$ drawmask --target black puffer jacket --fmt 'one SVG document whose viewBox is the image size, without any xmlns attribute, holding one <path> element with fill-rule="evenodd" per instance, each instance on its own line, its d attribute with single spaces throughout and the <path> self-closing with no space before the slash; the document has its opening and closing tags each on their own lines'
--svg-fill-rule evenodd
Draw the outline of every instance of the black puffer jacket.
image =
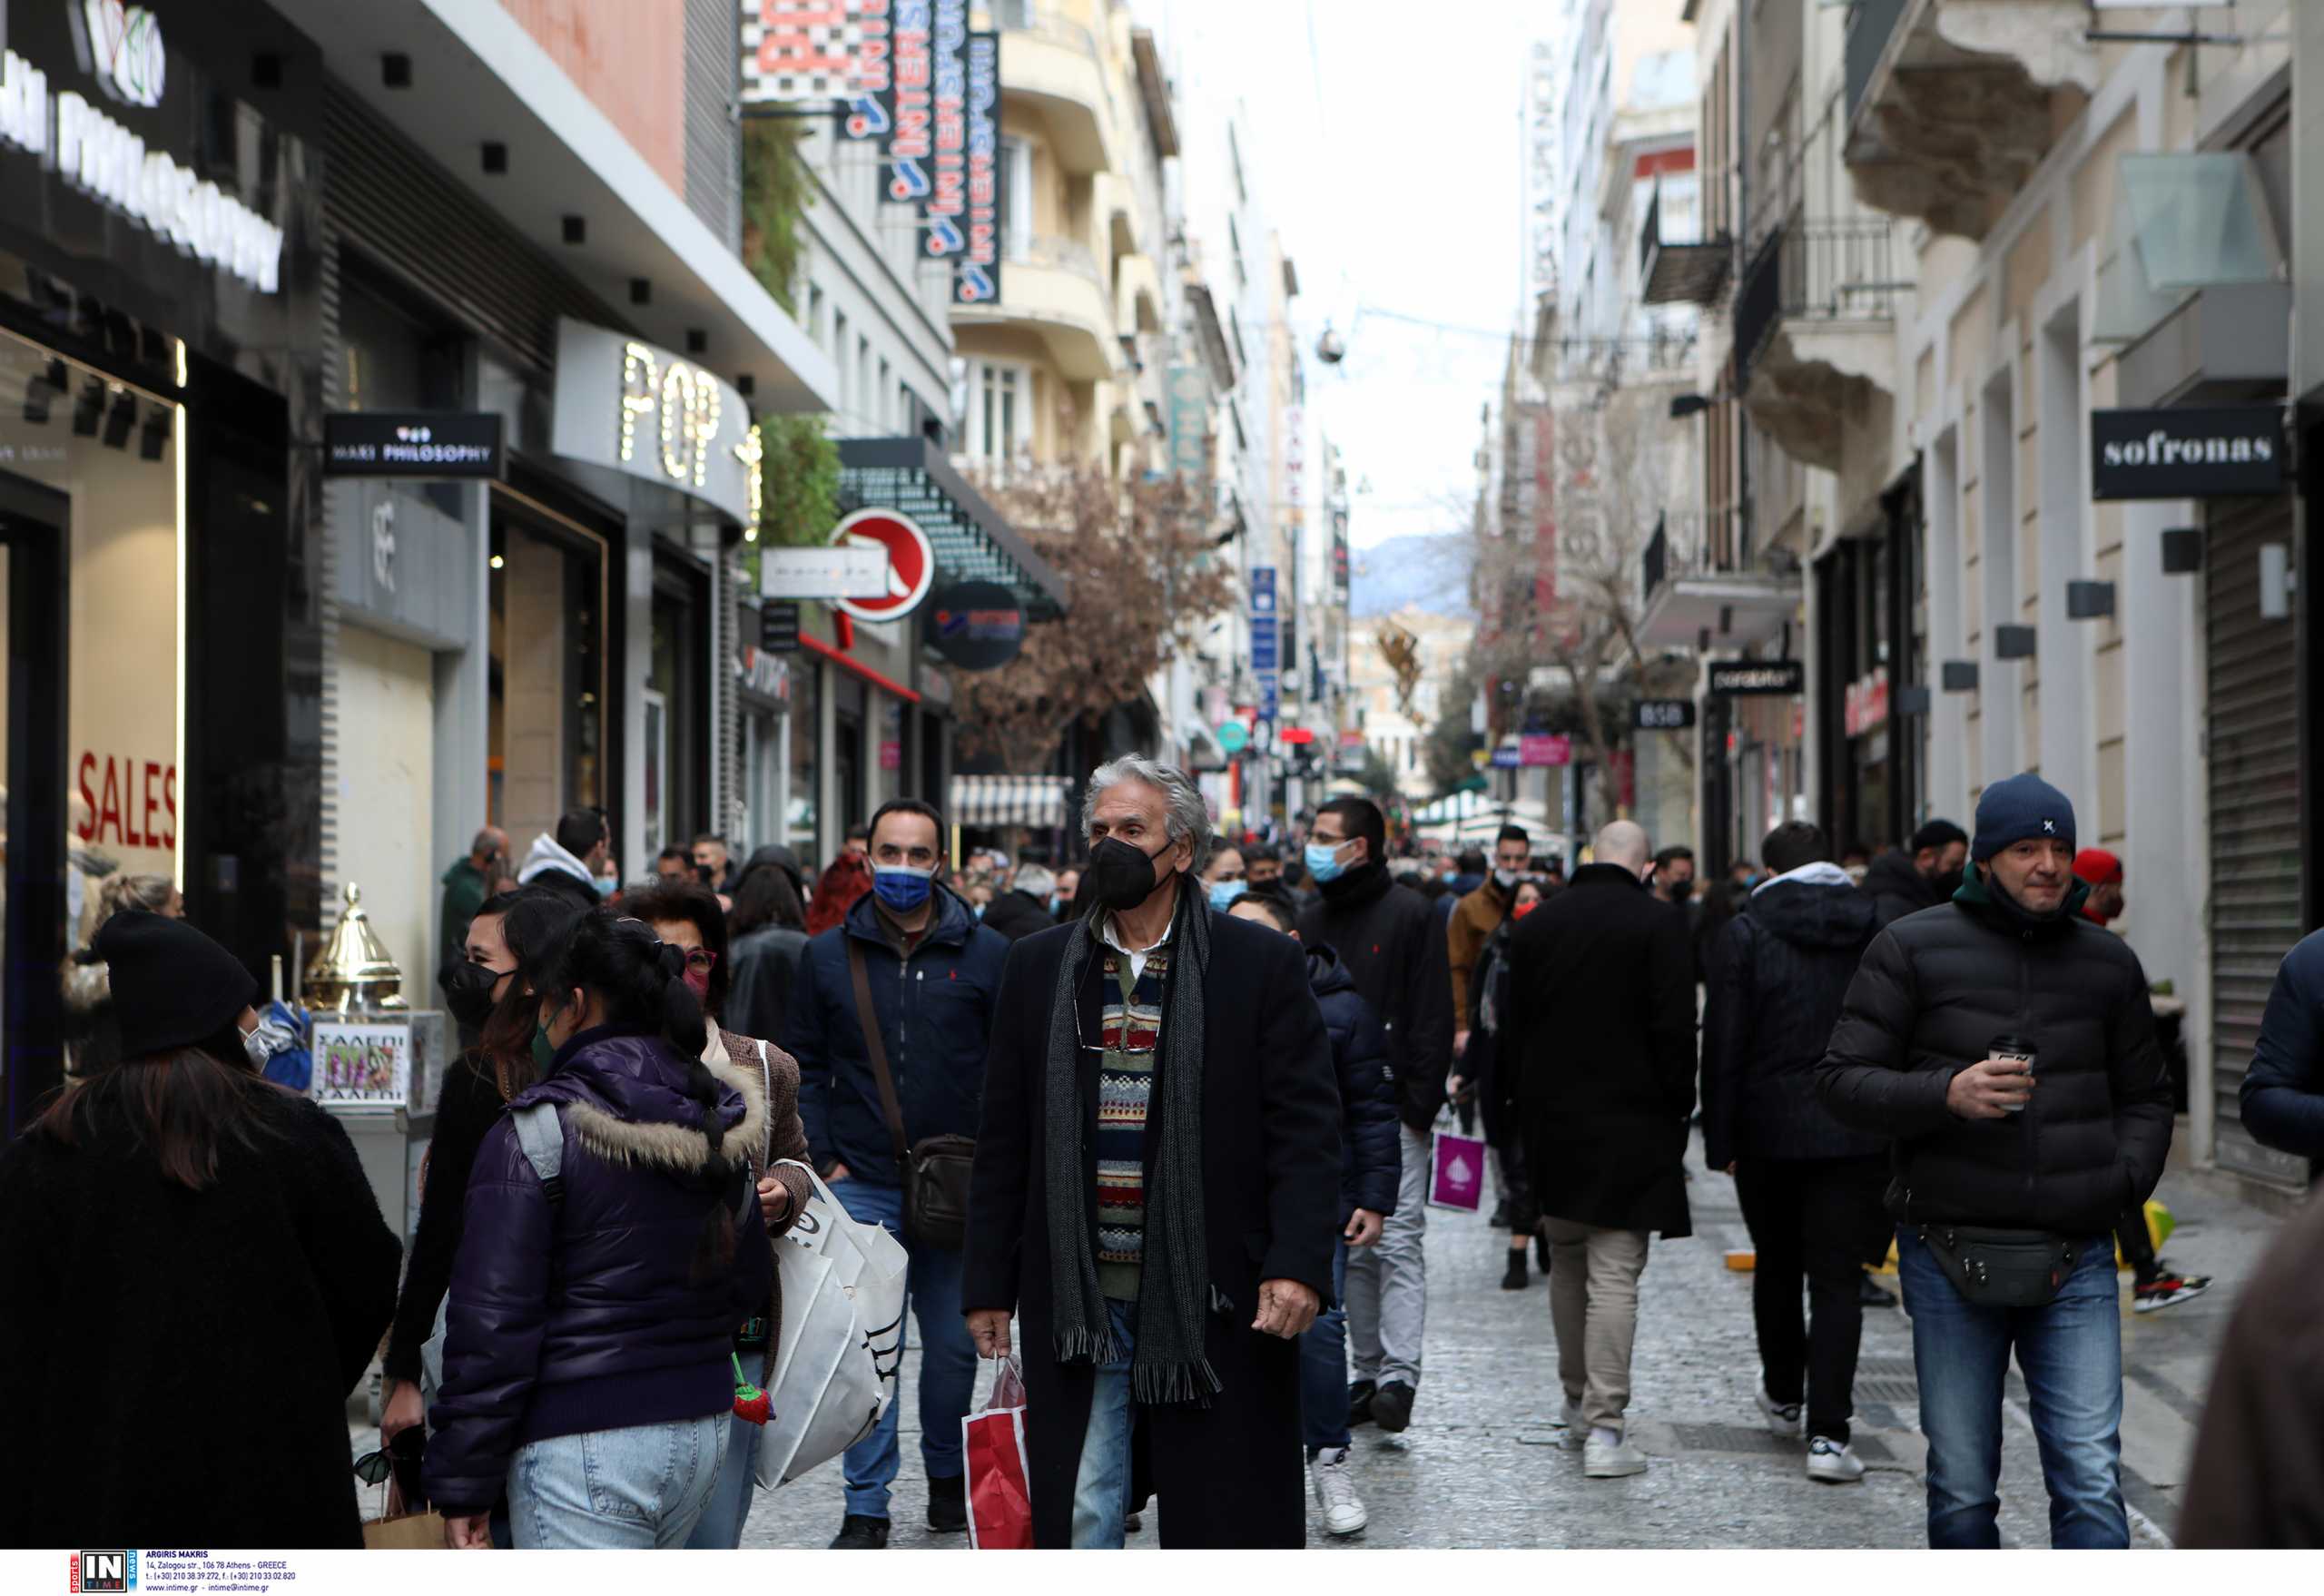
<svg viewBox="0 0 2324 1596">
<path fill-rule="evenodd" d="M 1394 1073 L 1387 1060 L 1384 1031 L 1373 1010 L 1357 990 L 1351 975 L 1329 945 L 1310 945 L 1306 953 L 1310 984 L 1329 1036 L 1340 1093 L 1343 1159 L 1340 1218 L 1343 1226 L 1358 1207 L 1385 1216 L 1395 1212 L 1401 1169 L 1401 1151 L 1396 1132 L 1398 1100 Z"/>
<path fill-rule="evenodd" d="M 2156 1186 L 2172 1132 L 2172 1098 L 2142 968 L 2125 942 L 2078 915 L 2086 889 L 2076 886 L 2061 914 L 2035 919 L 1994 893 L 1974 866 L 1952 903 L 1900 920 L 1876 937 L 1847 991 L 1840 1020 L 1817 1073 L 1820 1098 L 1846 1126 L 1897 1138 L 1888 1207 L 1898 1219 L 2041 1229 L 2077 1236 L 2102 1235 Z M 2025 1110 L 1997 1120 L 1963 1120 L 1945 1102 L 1952 1077 L 1987 1056 L 1991 1042 L 2004 1034 L 2024 1037 L 2036 1047 L 2035 1089 Z"/>
<path fill-rule="evenodd" d="M 1324 885 L 1321 900 L 1300 914 L 1300 936 L 1307 944 L 1330 944 L 1383 1023 L 1399 1085 L 1401 1123 L 1425 1136 L 1443 1103 L 1451 1062 L 1453 1020 L 1446 927 L 1432 903 L 1419 892 L 1393 882 L 1383 865 L 1368 862 Z"/>
<path fill-rule="evenodd" d="M 1844 1127 L 1816 1098 L 1816 1075 L 1864 951 L 1876 931 L 1874 901 L 1833 867 L 1828 879 L 1783 879 L 1758 891 L 1721 932 L 1704 1024 L 1702 1100 L 1707 1163 L 1717 1170 L 1739 1158 L 1807 1159 L 1873 1157 L 1885 1148 L 1882 1138 Z"/>
<path fill-rule="evenodd" d="M 1868 865 L 1862 888 L 1875 907 L 1877 926 L 1884 927 L 1905 916 L 1936 905 L 1944 901 L 1938 887 L 1917 871 L 1911 856 L 1899 850 L 1892 850 L 1876 856 Z"/>
</svg>

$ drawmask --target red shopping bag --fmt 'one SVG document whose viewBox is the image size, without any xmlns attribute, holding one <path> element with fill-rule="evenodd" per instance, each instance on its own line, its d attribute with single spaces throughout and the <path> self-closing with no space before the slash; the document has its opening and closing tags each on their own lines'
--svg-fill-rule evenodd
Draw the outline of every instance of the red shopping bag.
<svg viewBox="0 0 2324 1596">
<path fill-rule="evenodd" d="M 991 1395 L 983 1412 L 962 1418 L 970 1543 L 977 1550 L 1029 1550 L 1034 1546 L 1029 1462 L 1024 1435 L 1025 1393 L 1019 1361 L 1013 1354 L 1002 1361 Z"/>
</svg>

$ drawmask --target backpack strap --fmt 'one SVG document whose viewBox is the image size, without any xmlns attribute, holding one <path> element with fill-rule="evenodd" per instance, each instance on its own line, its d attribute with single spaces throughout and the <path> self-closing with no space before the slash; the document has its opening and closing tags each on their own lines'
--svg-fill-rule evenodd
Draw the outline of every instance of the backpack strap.
<svg viewBox="0 0 2324 1596">
<path fill-rule="evenodd" d="M 539 1179 L 553 1215 L 561 1206 L 562 1193 L 561 1176 L 563 1137 L 558 1111 L 555 1103 L 537 1102 L 514 1110 L 512 1116 L 521 1150 Z"/>
</svg>

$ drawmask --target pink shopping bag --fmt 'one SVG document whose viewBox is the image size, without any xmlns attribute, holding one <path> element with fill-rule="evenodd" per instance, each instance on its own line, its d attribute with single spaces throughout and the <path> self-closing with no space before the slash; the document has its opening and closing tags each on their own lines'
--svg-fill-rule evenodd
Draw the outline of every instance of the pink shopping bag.
<svg viewBox="0 0 2324 1596">
<path fill-rule="evenodd" d="M 1481 1207 L 1485 1182 L 1485 1144 L 1482 1139 L 1439 1128 L 1433 1135 L 1431 1178 L 1427 1200 L 1428 1206 L 1475 1213 Z"/>
<path fill-rule="evenodd" d="M 1013 1355 L 1003 1362 L 984 1411 L 962 1418 L 970 1543 L 976 1550 L 1028 1550 L 1034 1546 L 1029 1492 L 1029 1465 L 1024 1438 L 1025 1395 L 1019 1363 Z"/>
</svg>

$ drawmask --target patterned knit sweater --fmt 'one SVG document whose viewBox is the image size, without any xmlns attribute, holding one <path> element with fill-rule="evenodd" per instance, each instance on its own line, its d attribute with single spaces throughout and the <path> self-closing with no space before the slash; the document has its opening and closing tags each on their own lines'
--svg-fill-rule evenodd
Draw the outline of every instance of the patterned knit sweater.
<svg viewBox="0 0 2324 1596">
<path fill-rule="evenodd" d="M 1133 990 L 1124 997 L 1130 962 L 1127 955 L 1110 949 L 1105 954 L 1096 1166 L 1098 1217 L 1097 1269 L 1101 1293 L 1109 1299 L 1135 1303 L 1139 1290 L 1146 1203 L 1146 1133 L 1157 1063 L 1156 1049 L 1169 952 L 1165 947 L 1148 953 Z"/>
</svg>

